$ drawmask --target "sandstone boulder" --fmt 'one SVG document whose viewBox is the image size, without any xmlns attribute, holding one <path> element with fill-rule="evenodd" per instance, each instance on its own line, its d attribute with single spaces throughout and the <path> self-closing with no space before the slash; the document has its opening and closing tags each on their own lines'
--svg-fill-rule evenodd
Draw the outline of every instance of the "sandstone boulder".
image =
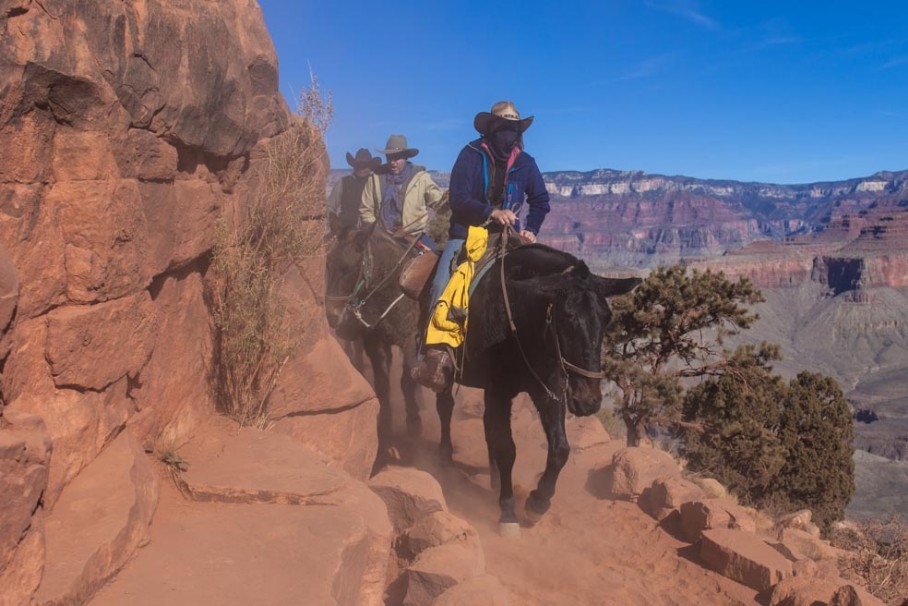
<svg viewBox="0 0 908 606">
<path fill-rule="evenodd" d="M 3 496 L 3 505 L 0 509 L 0 584 L 10 603 L 25 603 L 37 586 L 42 572 L 44 551 L 43 512 L 40 506 L 40 501 L 47 487 L 49 462 L 51 455 L 51 443 L 40 418 L 8 410 L 0 419 L 0 492 Z"/>
<path fill-rule="evenodd" d="M 510 596 L 510 592 L 502 585 L 497 577 L 485 574 L 462 582 L 443 592 L 431 605 L 436 606 L 510 606 L 512 602 Z"/>
<path fill-rule="evenodd" d="M 608 486 L 609 493 L 616 498 L 631 500 L 636 500 L 656 479 L 679 475 L 679 469 L 677 463 L 668 453 L 654 448 L 638 447 L 627 447 L 616 452 L 613 457 Z"/>
<path fill-rule="evenodd" d="M 420 519 L 404 533 L 400 540 L 399 555 L 411 560 L 427 549 L 450 543 L 464 543 L 470 545 L 470 550 L 474 552 L 480 564 L 484 567 L 484 556 L 477 531 L 467 522 L 446 511 L 437 511 Z"/>
<path fill-rule="evenodd" d="M 286 553 L 293 550 L 298 534 L 319 534 L 321 525 L 327 525 L 330 530 L 316 542 L 332 555 L 317 569 L 331 574 L 324 577 L 310 576 L 326 594 L 351 592 L 348 603 L 377 603 L 384 589 L 392 530 L 384 503 L 368 488 L 342 471 L 328 467 L 302 444 L 280 433 L 240 427 L 223 418 L 213 418 L 199 426 L 193 439 L 177 453 L 189 468 L 177 476 L 183 493 L 202 503 L 229 503 L 260 506 L 261 514 L 288 530 L 289 534 L 277 541 L 276 550 Z M 201 541 L 211 541 L 202 534 L 213 531 L 215 509 L 208 511 L 192 508 L 207 527 L 199 529 Z M 236 508 L 234 515 L 240 520 L 255 516 L 256 508 Z M 291 505 L 306 509 L 310 513 L 296 513 L 292 509 L 266 510 L 265 506 Z M 299 565 L 299 558 L 316 558 L 318 553 L 292 555 L 290 560 Z M 189 587 L 180 585 L 186 596 L 195 595 Z M 243 533 L 232 533 L 230 539 L 240 541 Z M 215 574 L 216 568 L 208 570 L 203 565 L 204 574 Z M 314 515 L 314 510 L 327 511 L 330 515 Z M 236 543 L 232 548 L 242 551 L 242 543 Z M 260 529 L 260 523 L 255 523 L 249 529 Z M 262 561 L 271 563 L 272 555 Z M 318 549 L 307 546 L 306 551 Z"/>
<path fill-rule="evenodd" d="M 163 491 L 161 513 L 156 517 L 154 541 L 140 552 L 125 570 L 93 599 L 92 606 L 157 606 L 163 604 L 220 604 L 226 606 L 252 604 L 291 604 L 381 606 L 390 536 L 384 538 L 384 558 L 376 558 L 372 550 L 376 543 L 369 520 L 375 504 L 368 490 L 349 493 L 341 505 L 311 506 L 259 503 L 188 502 L 169 486 Z M 378 561 L 380 569 L 372 568 Z"/>
<path fill-rule="evenodd" d="M 689 541 L 694 542 L 700 539 L 704 531 L 710 529 L 738 529 L 753 533 L 757 530 L 752 516 L 748 511 L 726 499 L 712 498 L 683 503 L 680 510 L 682 530 L 685 536 Z"/>
<path fill-rule="evenodd" d="M 0 510 L 0 570 L 4 569 L 20 541 L 24 539 L 32 522 L 33 513 L 38 509 L 40 500 L 47 486 L 49 461 L 51 454 L 51 443 L 40 418 L 10 410 L 1 418 L 2 428 L 0 432 L 0 492 L 3 496 L 3 506 Z"/>
<path fill-rule="evenodd" d="M 358 479 L 366 480 L 371 472 L 378 449 L 377 420 L 379 405 L 371 387 L 353 367 L 339 344 L 327 335 L 326 320 L 315 293 L 315 289 L 300 267 L 292 266 L 283 276 L 282 299 L 287 307 L 288 329 L 305 335 L 297 352 L 289 358 L 272 393 L 269 411 L 275 430 L 304 442 L 330 464 L 339 466 Z"/>
<path fill-rule="evenodd" d="M 758 591 L 765 591 L 786 578 L 792 576 L 792 565 L 790 561 L 755 535 L 747 531 L 727 529 L 712 529 L 703 531 L 700 556 L 709 567 L 723 575 Z"/>
<path fill-rule="evenodd" d="M 783 529 L 791 528 L 806 532 L 816 537 L 820 537 L 820 530 L 812 521 L 812 512 L 808 509 L 804 509 L 799 511 L 787 514 L 780 517 L 776 524 L 780 534 Z"/>
<path fill-rule="evenodd" d="M 478 543 L 474 544 L 457 541 L 425 549 L 407 569 L 407 592 L 403 602 L 404 606 L 420 606 L 424 604 L 431 604 L 433 600 L 452 587 L 483 573 L 485 569 L 484 562 L 481 556 L 481 548 L 477 554 Z"/>
<path fill-rule="evenodd" d="M 389 467 L 376 474 L 369 482 L 369 486 L 386 504 L 389 516 L 397 534 L 401 534 L 421 519 L 438 511 L 447 511 L 447 507 L 440 484 L 428 473 L 411 468 Z"/>
<path fill-rule="evenodd" d="M 149 459 L 128 432 L 124 430 L 64 491 L 45 523 L 47 556 L 44 573 L 35 598 L 38 603 L 84 603 L 131 558 L 136 549 L 148 542 L 150 535 L 149 527 L 157 504 L 158 485 Z"/>
<path fill-rule="evenodd" d="M 778 537 L 780 542 L 787 547 L 802 555 L 815 561 L 824 560 L 837 561 L 840 552 L 829 544 L 829 543 L 810 533 L 796 528 L 783 528 L 780 532 Z"/>
<path fill-rule="evenodd" d="M 5 568 L 0 568 L 0 606 L 24 606 L 32 604 L 32 596 L 41 581 L 45 557 L 44 518 L 43 512 L 38 510 L 32 518 L 29 531 L 10 555 Z"/>
<path fill-rule="evenodd" d="M 652 483 L 651 487 L 645 490 L 640 502 L 645 505 L 645 510 L 656 519 L 663 520 L 671 511 L 679 511 L 683 503 L 700 500 L 705 497 L 704 492 L 695 484 L 679 476 L 670 476 L 657 479 Z"/>
<path fill-rule="evenodd" d="M 831 597 L 841 584 L 840 579 L 824 579 L 800 574 L 780 581 L 773 589 L 770 598 L 769 606 L 813 606 L 817 604 L 828 604 Z"/>
<path fill-rule="evenodd" d="M 129 378 L 124 376 L 110 385 L 103 391 L 68 389 L 57 389 L 48 371 L 46 359 L 48 324 L 44 318 L 18 322 L 12 336 L 12 350 L 3 369 L 4 396 L 9 398 L 5 411 L 16 411 L 39 416 L 44 420 L 45 429 L 53 444 L 54 456 L 50 458 L 48 486 L 43 499 L 45 508 L 51 508 L 65 485 L 80 472 L 122 428 L 135 407 L 129 396 Z"/>
</svg>

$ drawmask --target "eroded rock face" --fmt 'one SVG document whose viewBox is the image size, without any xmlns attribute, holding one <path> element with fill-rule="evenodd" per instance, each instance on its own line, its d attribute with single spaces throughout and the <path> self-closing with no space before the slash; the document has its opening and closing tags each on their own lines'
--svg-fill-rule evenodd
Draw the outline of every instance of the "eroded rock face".
<svg viewBox="0 0 908 606">
<path fill-rule="evenodd" d="M 12 0 L 3 4 L 0 36 L 0 250 L 0 355 L 1 423 L 18 415 L 38 416 L 53 453 L 10 472 L 25 501 L 39 493 L 43 506 L 4 508 L 0 513 L 4 558 L 0 563 L 0 580 L 14 572 L 26 597 L 40 579 L 44 557 L 43 522 L 69 486 L 127 427 L 146 451 L 181 441 L 214 407 L 211 389 L 213 340 L 210 313 L 204 299 L 204 281 L 218 216 L 248 199 L 256 154 L 263 141 L 286 130 L 291 116 L 278 90 L 277 61 L 258 4 L 252 0 L 206 2 L 152 0 L 135 3 Z"/>
</svg>

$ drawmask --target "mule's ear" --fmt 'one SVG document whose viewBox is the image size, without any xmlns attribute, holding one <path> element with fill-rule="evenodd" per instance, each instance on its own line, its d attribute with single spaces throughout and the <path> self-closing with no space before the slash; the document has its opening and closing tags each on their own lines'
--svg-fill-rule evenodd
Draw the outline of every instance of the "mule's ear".
<svg viewBox="0 0 908 606">
<path fill-rule="evenodd" d="M 608 278 L 592 275 L 592 285 L 595 292 L 601 297 L 605 298 L 622 295 L 630 292 L 643 281 L 640 277 L 620 278 Z"/>
</svg>

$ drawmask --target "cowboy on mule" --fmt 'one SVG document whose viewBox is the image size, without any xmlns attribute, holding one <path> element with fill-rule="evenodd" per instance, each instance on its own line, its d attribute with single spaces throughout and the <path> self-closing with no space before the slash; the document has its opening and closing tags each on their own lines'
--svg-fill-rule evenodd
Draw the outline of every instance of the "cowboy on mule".
<svg viewBox="0 0 908 606">
<path fill-rule="evenodd" d="M 489 112 L 478 112 L 474 118 L 474 127 L 482 137 L 467 144 L 461 151 L 452 170 L 449 192 L 449 203 L 452 211 L 448 241 L 438 263 L 431 289 L 432 307 L 426 332 L 424 357 L 415 372 L 414 379 L 437 391 L 446 387 L 453 377 L 454 361 L 451 348 L 457 348 L 461 341 L 463 319 L 457 320 L 450 317 L 451 312 L 465 311 L 466 295 L 475 264 L 485 251 L 484 243 L 480 253 L 478 241 L 485 239 L 485 232 L 472 229 L 479 226 L 488 226 L 488 230 L 497 233 L 504 229 L 515 229 L 524 242 L 534 243 L 545 217 L 550 210 L 548 193 L 535 159 L 524 151 L 523 134 L 532 124 L 534 117 L 521 118 L 516 106 L 510 101 L 501 101 L 494 104 Z M 453 265 L 466 243 L 466 263 L 454 270 Z M 528 206 L 526 225 L 522 226 L 518 216 L 525 201 Z M 455 295 L 461 305 L 450 304 Z"/>
<path fill-rule="evenodd" d="M 368 178 L 358 210 L 362 229 L 341 231 L 327 258 L 326 313 L 330 324 L 341 339 L 362 339 L 373 369 L 373 385 L 380 403 L 378 425 L 379 457 L 375 464 L 380 466 L 391 431 L 390 380 L 390 345 L 398 345 L 403 355 L 403 373 L 400 384 L 405 403 L 407 431 L 412 435 L 419 434 L 421 426 L 416 395 L 417 386 L 410 373 L 417 360 L 416 327 L 419 323 L 420 312 L 417 301 L 403 296 L 398 281 L 402 263 L 419 253 L 434 256 L 422 234 L 428 221 L 428 208 L 438 209 L 446 204 L 443 193 L 423 168 L 409 161 L 419 150 L 408 147 L 405 135 L 391 135 L 384 149 L 378 151 L 386 155 L 387 163 L 377 168 Z M 454 398 L 449 392 L 438 396 L 436 401 L 440 416 L 450 418 Z M 448 438 L 443 440 L 442 452 L 449 459 L 453 449 Z"/>
<path fill-rule="evenodd" d="M 482 137 L 463 148 L 453 169 L 449 193 L 452 215 L 449 241 L 438 265 L 431 293 L 425 357 L 414 373 L 414 378 L 438 391 L 447 389 L 455 366 L 451 348 L 462 350 L 458 383 L 485 390 L 483 422 L 493 484 L 499 484 L 500 531 L 512 536 L 519 532 L 511 475 L 516 453 L 510 423 L 513 397 L 522 392 L 530 394 L 547 436 L 548 452 L 545 470 L 525 503 L 526 516 L 533 522 L 548 510 L 557 479 L 571 452 L 565 432 L 565 411 L 581 416 L 593 414 L 601 407 L 601 345 L 611 314 L 606 298 L 628 292 L 641 281 L 637 278 L 613 279 L 594 276 L 583 262 L 568 254 L 534 242 L 549 208 L 549 197 L 535 160 L 522 150 L 522 134 L 533 120 L 522 118 L 512 102 L 503 101 L 476 115 L 473 125 Z M 521 228 L 518 215 L 525 200 L 529 206 L 525 228 Z M 466 258 L 452 275 L 450 265 L 458 256 Z M 526 245 L 513 248 L 508 244 L 515 239 Z M 491 261 L 485 249 L 491 248 Z"/>
<path fill-rule="evenodd" d="M 483 421 L 493 484 L 499 484 L 500 528 L 504 535 L 519 532 L 511 475 L 516 453 L 510 423 L 512 400 L 519 393 L 528 392 L 537 410 L 547 437 L 548 451 L 545 471 L 524 505 L 528 518 L 533 521 L 548 510 L 558 476 L 570 453 L 565 431 L 565 415 L 568 410 L 579 416 L 594 414 L 601 406 L 601 343 L 611 315 L 606 298 L 629 292 L 640 279 L 611 279 L 592 275 L 584 263 L 569 254 L 537 243 L 511 249 L 507 243 L 518 238 L 511 224 L 517 221 L 514 208 L 491 207 L 484 216 L 500 224 L 500 245 L 490 245 L 495 257 L 470 285 L 469 330 L 461 334 L 464 354 L 457 382 L 484 390 L 485 408 Z M 349 246 L 336 246 L 328 256 L 328 301 L 344 302 L 341 312 L 349 325 L 353 315 L 370 331 L 385 331 L 402 340 L 406 358 L 414 359 L 417 321 L 396 280 L 408 252 L 388 244 L 394 238 L 373 226 L 346 237 Z M 501 179 L 500 205 L 510 199 L 522 204 L 525 195 L 538 200 L 545 188 L 538 183 L 507 189 L 512 171 Z M 437 404 L 442 426 L 442 452 L 451 453 L 450 428 L 452 400 L 449 389 L 440 392 Z M 544 212 L 534 214 L 531 202 L 527 228 L 538 229 L 549 206 L 545 195 Z M 485 178 L 479 184 L 478 200 L 489 201 Z M 422 301 L 427 308 L 437 300 L 431 294 Z M 520 121 L 515 112 L 501 118 Z M 471 224 L 468 218 L 460 220 L 464 229 Z M 497 211 L 509 210 L 515 217 Z"/>
<path fill-rule="evenodd" d="M 407 138 L 403 135 L 390 135 L 384 150 L 375 150 L 385 155 L 387 162 L 374 171 L 363 191 L 359 214 L 362 225 L 367 226 L 379 220 L 389 232 L 402 231 L 410 235 L 422 236 L 426 245 L 431 245 L 423 233 L 428 222 L 428 208 L 439 209 L 442 205 L 443 193 L 422 166 L 412 163 L 409 159 L 417 155 L 420 150 L 408 147 Z"/>
<path fill-rule="evenodd" d="M 327 208 L 328 228 L 330 235 L 336 238 L 342 234 L 359 226 L 359 209 L 362 202 L 363 191 L 373 171 L 381 165 L 381 158 L 372 156 L 368 149 L 360 148 L 354 156 L 350 152 L 346 152 L 346 160 L 353 170 L 352 174 L 344 176 L 332 189 L 327 200 Z M 367 337 L 350 339 L 341 339 L 342 347 L 353 365 L 362 373 L 364 369 L 363 354 L 377 364 L 390 359 L 390 347 Z"/>
<path fill-rule="evenodd" d="M 327 200 L 327 209 L 329 230 L 332 235 L 336 235 L 343 229 L 352 229 L 357 227 L 359 223 L 359 209 L 362 202 L 363 191 L 373 171 L 381 165 L 381 158 L 372 156 L 366 148 L 359 148 L 355 156 L 347 152 L 346 161 L 353 169 L 353 173 L 342 178 L 333 188 Z"/>
</svg>

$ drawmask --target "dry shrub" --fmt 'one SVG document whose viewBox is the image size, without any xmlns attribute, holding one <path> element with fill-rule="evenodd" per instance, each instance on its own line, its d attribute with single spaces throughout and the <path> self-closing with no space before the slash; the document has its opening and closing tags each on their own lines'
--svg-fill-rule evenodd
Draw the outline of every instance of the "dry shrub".
<svg viewBox="0 0 908 606">
<path fill-rule="evenodd" d="M 451 216 L 452 212 L 449 205 L 449 190 L 443 193 L 442 199 L 437 210 L 429 209 L 429 218 L 424 232 L 434 241 L 437 250 L 443 249 L 449 238 L 449 229 Z"/>
<path fill-rule="evenodd" d="M 219 224 L 213 258 L 215 281 L 213 292 L 214 319 L 217 330 L 217 384 L 221 406 L 226 413 L 243 425 L 263 425 L 265 421 L 268 399 L 284 366 L 300 343 L 302 328 L 285 319 L 285 308 L 280 299 L 281 277 L 290 263 L 303 258 L 320 255 L 324 252 L 324 232 L 326 162 L 323 136 L 332 112 L 331 101 L 323 99 L 315 78 L 303 97 L 289 129 L 268 142 L 263 157 L 255 162 L 251 181 L 254 185 L 246 206 L 224 216 Z"/>
<path fill-rule="evenodd" d="M 900 605 L 908 602 L 908 526 L 897 515 L 887 520 L 872 519 L 847 528 L 841 526 L 833 531 L 830 538 L 833 545 L 849 552 L 840 559 L 840 566 L 844 577 L 861 583 L 873 594 L 888 604 Z"/>
</svg>

